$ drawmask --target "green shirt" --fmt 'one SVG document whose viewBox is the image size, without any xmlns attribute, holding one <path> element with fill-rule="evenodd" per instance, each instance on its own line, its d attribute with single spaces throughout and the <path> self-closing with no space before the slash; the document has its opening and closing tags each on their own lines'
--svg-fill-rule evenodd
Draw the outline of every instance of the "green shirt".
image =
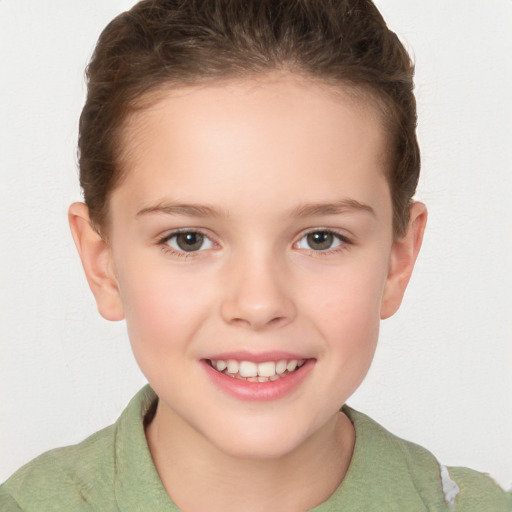
<svg viewBox="0 0 512 512">
<path fill-rule="evenodd" d="M 133 399 L 115 424 L 100 431 L 77 445 L 52 450 L 42 455 L 20 469 L 0 487 L 0 512 L 89 511 L 152 511 L 179 511 L 166 492 L 155 468 L 145 439 L 143 421 L 146 413 L 157 397 L 147 385 Z M 427 450 L 395 437 L 368 417 L 345 406 L 343 410 L 353 422 L 356 433 L 355 450 L 345 479 L 329 499 L 311 510 L 315 512 L 353 511 L 376 512 L 401 511 L 512 512 L 512 492 L 506 493 L 490 479 L 480 473 L 464 468 L 443 468 Z"/>
</svg>

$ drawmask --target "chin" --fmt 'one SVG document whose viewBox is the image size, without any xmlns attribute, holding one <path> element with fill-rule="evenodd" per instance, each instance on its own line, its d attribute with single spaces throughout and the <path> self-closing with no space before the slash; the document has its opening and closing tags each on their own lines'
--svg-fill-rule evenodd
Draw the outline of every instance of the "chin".
<svg viewBox="0 0 512 512">
<path fill-rule="evenodd" d="M 296 430 L 297 425 L 289 427 L 282 421 L 278 426 L 269 422 L 263 424 L 247 426 L 246 424 L 237 426 L 232 424 L 210 439 L 219 451 L 232 458 L 250 460 L 266 460 L 279 459 L 285 457 L 293 452 L 302 445 L 309 436 L 305 433 Z"/>
<path fill-rule="evenodd" d="M 219 449 L 228 456 L 235 459 L 252 460 L 276 460 L 285 457 L 294 451 L 300 443 L 286 443 L 280 442 L 276 440 L 267 441 L 251 440 L 237 440 L 236 444 L 230 443 L 229 446 L 218 446 Z"/>
</svg>

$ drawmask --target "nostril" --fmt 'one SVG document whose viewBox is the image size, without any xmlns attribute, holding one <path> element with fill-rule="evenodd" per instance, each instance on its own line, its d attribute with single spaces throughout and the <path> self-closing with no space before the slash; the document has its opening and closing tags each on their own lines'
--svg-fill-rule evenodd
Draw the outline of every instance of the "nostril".
<svg viewBox="0 0 512 512">
<path fill-rule="evenodd" d="M 271 324 L 279 324 L 285 322 L 286 322 L 286 317 L 282 316 L 280 316 L 272 319 L 268 322 L 269 326 Z"/>
</svg>

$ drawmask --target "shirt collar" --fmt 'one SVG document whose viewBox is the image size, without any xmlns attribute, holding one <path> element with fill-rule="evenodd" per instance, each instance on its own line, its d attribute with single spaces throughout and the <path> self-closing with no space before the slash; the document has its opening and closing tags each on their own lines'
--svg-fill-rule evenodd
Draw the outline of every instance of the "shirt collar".
<svg viewBox="0 0 512 512">
<path fill-rule="evenodd" d="M 117 422 L 116 427 L 115 450 L 115 494 L 119 509 L 123 512 L 130 512 L 136 510 L 165 510 L 171 512 L 180 511 L 168 496 L 155 467 L 147 443 L 144 431 L 144 417 L 157 396 L 148 384 L 133 398 Z"/>
</svg>

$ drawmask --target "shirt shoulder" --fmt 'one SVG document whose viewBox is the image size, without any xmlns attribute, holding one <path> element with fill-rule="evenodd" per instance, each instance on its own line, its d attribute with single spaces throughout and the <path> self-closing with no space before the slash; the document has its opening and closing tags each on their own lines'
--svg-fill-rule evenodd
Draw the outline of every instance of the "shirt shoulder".
<svg viewBox="0 0 512 512">
<path fill-rule="evenodd" d="M 6 492 L 3 491 L 0 485 L 0 510 L 3 512 L 22 512 L 22 510 L 12 496 Z"/>
<path fill-rule="evenodd" d="M 349 408 L 343 409 L 353 422 L 356 432 L 356 456 L 358 436 L 362 444 L 359 456 L 365 459 L 363 470 L 366 475 L 371 473 L 373 482 L 365 487 L 372 487 L 376 499 L 384 498 L 390 505 L 389 510 L 398 510 L 394 506 L 398 500 L 404 500 L 401 506 L 409 506 L 408 510 L 475 512 L 512 512 L 512 492 L 506 492 L 488 476 L 467 468 L 447 467 L 439 463 L 435 456 L 423 447 L 395 436 L 369 417 Z M 364 478 L 363 473 L 359 472 L 360 477 Z"/>
<path fill-rule="evenodd" d="M 354 425 L 356 440 L 351 462 L 346 475 L 338 488 L 327 501 L 312 509 L 313 512 L 337 512 L 341 509 L 345 512 L 393 512 L 397 511 L 420 512 L 512 512 L 512 494 L 507 493 L 485 475 L 465 468 L 448 468 L 440 464 L 432 453 L 418 445 L 395 436 L 369 417 L 344 405 L 343 411 L 350 419 Z"/>
<path fill-rule="evenodd" d="M 146 415 L 153 410 L 157 398 L 150 386 L 145 386 L 132 399 L 115 424 L 94 434 L 78 444 L 48 451 L 21 468 L 0 487 L 0 511 L 5 512 L 43 512 L 49 510 L 53 512 L 117 512 L 121 510 L 176 510 L 165 490 L 155 469 L 145 437 L 144 426 Z"/>
<path fill-rule="evenodd" d="M 457 507 L 457 512 L 480 512 L 484 510 L 488 510 L 494 512 L 512 512 L 512 490 L 506 491 L 493 480 L 489 475 L 481 473 L 465 467 L 448 467 L 450 476 L 456 484 L 459 490 L 455 500 Z"/>
<path fill-rule="evenodd" d="M 112 484 L 115 471 L 115 426 L 113 425 L 98 432 L 76 445 L 51 450 L 41 455 L 18 470 L 0 488 L 0 502 L 2 511 L 22 511 L 26 512 L 47 510 L 62 511 L 116 510 Z"/>
<path fill-rule="evenodd" d="M 507 492 L 488 475 L 465 467 L 448 467 L 442 464 L 426 449 L 416 444 L 393 436 L 406 457 L 408 467 L 417 487 L 425 502 L 429 503 L 432 496 L 440 493 L 449 511 L 466 512 L 512 512 L 512 490 Z M 428 459 L 435 462 L 435 471 L 433 463 L 427 463 Z"/>
</svg>

